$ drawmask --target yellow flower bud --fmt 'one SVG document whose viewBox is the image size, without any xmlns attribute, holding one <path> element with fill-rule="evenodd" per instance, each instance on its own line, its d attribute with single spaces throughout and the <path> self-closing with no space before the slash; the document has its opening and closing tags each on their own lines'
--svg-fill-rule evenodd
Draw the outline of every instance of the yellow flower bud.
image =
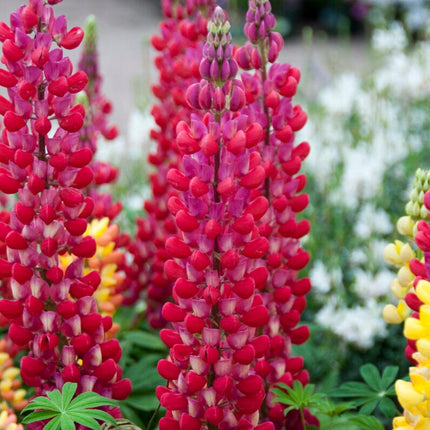
<svg viewBox="0 0 430 430">
<path fill-rule="evenodd" d="M 430 304 L 430 282 L 429 282 L 425 280 L 420 280 L 417 285 L 416 288 L 416 293 L 419 299 L 423 302 L 427 304 Z"/>
<path fill-rule="evenodd" d="M 384 308 L 382 312 L 383 317 L 386 322 L 390 324 L 398 324 L 404 321 L 402 317 L 399 313 L 397 307 L 391 304 L 387 304 Z"/>
<path fill-rule="evenodd" d="M 8 353 L 4 352 L 0 352 L 0 365 L 2 364 L 10 357 Z"/>
<path fill-rule="evenodd" d="M 404 266 L 399 269 L 397 276 L 397 278 L 402 287 L 408 287 L 411 282 L 415 279 L 415 275 L 411 272 L 409 268 L 405 266 Z"/>
<path fill-rule="evenodd" d="M 384 258 L 387 263 L 392 265 L 397 266 L 402 264 L 402 259 L 401 259 L 396 246 L 392 242 L 385 247 L 383 254 Z"/>
<path fill-rule="evenodd" d="M 395 389 L 399 402 L 404 409 L 410 409 L 420 404 L 424 399 L 424 394 L 416 392 L 411 382 L 406 381 L 402 380 L 397 380 L 395 384 Z"/>
<path fill-rule="evenodd" d="M 405 322 L 404 330 L 404 334 L 408 339 L 415 340 L 420 339 L 424 337 L 427 331 L 423 326 L 420 320 L 419 320 L 415 318 L 408 318 Z"/>
<path fill-rule="evenodd" d="M 14 395 L 14 399 L 13 399 L 16 403 L 16 401 L 20 401 L 24 399 L 26 395 L 26 390 L 24 389 L 17 389 L 19 390 L 15 390 Z"/>
<path fill-rule="evenodd" d="M 409 216 L 402 216 L 397 222 L 396 227 L 399 233 L 405 236 L 411 237 L 413 236 L 412 232 L 415 224 L 411 217 Z"/>
<path fill-rule="evenodd" d="M 412 249 L 410 245 L 407 243 L 401 247 L 400 253 L 400 257 L 403 263 L 409 263 L 409 261 L 413 258 L 415 258 L 415 253 Z"/>
<path fill-rule="evenodd" d="M 9 379 L 5 379 L 1 381 L 0 382 L 0 390 L 3 391 L 8 391 L 12 389 L 12 381 Z"/>
<path fill-rule="evenodd" d="M 416 344 L 417 348 L 418 351 L 423 355 L 428 358 L 430 358 L 430 341 L 425 339 L 419 339 Z"/>
<path fill-rule="evenodd" d="M 405 298 L 405 297 L 408 292 L 408 287 L 402 287 L 399 282 L 397 278 L 395 279 L 394 279 L 391 285 L 391 290 L 393 294 L 396 298 L 401 300 Z"/>
<path fill-rule="evenodd" d="M 9 379 L 11 380 L 15 378 L 19 375 L 20 372 L 18 368 L 14 367 L 9 367 L 11 368 L 7 368 L 3 373 L 3 379 Z"/>
</svg>

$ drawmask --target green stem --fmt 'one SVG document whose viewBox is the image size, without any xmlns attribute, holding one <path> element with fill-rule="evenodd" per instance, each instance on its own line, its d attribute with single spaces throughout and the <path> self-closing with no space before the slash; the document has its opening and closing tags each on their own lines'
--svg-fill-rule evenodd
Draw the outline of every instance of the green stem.
<svg viewBox="0 0 430 430">
<path fill-rule="evenodd" d="M 146 430 L 150 430 L 151 428 L 151 426 L 155 418 L 155 417 L 158 413 L 160 409 L 161 405 L 160 402 L 157 407 L 147 425 Z"/>
<path fill-rule="evenodd" d="M 305 420 L 303 408 L 301 408 L 299 409 L 300 413 L 301 421 L 303 430 L 306 430 L 307 429 Z"/>
</svg>

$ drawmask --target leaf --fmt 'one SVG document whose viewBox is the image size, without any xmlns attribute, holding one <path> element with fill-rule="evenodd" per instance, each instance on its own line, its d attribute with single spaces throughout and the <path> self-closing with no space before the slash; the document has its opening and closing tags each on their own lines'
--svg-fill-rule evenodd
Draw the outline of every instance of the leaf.
<svg viewBox="0 0 430 430">
<path fill-rule="evenodd" d="M 367 402 L 360 408 L 359 413 L 365 415 L 369 415 L 373 412 L 377 405 L 378 405 L 379 401 L 378 399 L 374 400 L 371 400 Z"/>
<path fill-rule="evenodd" d="M 42 409 L 55 411 L 60 412 L 60 409 L 51 401 L 47 398 L 43 396 L 40 396 L 35 398 L 20 412 L 23 413 L 37 409 Z"/>
<path fill-rule="evenodd" d="M 62 414 L 60 420 L 60 426 L 61 430 L 75 430 L 75 428 L 74 421 L 66 414 Z"/>
<path fill-rule="evenodd" d="M 71 401 L 75 393 L 76 393 L 77 385 L 76 383 L 67 382 L 63 385 L 62 390 L 62 404 L 63 410 L 67 408 Z"/>
<path fill-rule="evenodd" d="M 128 405 L 136 409 L 143 411 L 154 411 L 157 407 L 159 402 L 157 398 L 154 393 L 144 394 L 139 396 L 133 395 L 129 396 L 124 402 Z"/>
<path fill-rule="evenodd" d="M 380 410 L 384 415 L 386 417 L 389 419 L 393 418 L 396 412 L 396 406 L 394 402 L 390 399 L 386 397 L 383 397 L 380 402 L 379 404 L 379 408 Z"/>
<path fill-rule="evenodd" d="M 368 385 L 370 387 L 376 391 L 382 391 L 385 389 L 384 388 L 381 383 L 381 377 L 379 372 L 377 368 L 374 364 L 370 363 L 368 363 L 360 367 L 360 373 L 363 378 Z"/>
<path fill-rule="evenodd" d="M 399 371 L 399 367 L 397 366 L 388 366 L 384 368 L 381 379 L 381 383 L 384 389 L 387 389 L 395 380 L 397 376 Z"/>
<path fill-rule="evenodd" d="M 44 430 L 56 430 L 59 428 L 60 420 L 61 416 L 57 416 L 44 425 Z"/>
<path fill-rule="evenodd" d="M 75 422 L 91 429 L 95 430 L 99 430 L 100 428 L 100 424 L 95 420 L 86 414 L 84 413 L 75 413 L 73 418 Z"/>
<path fill-rule="evenodd" d="M 360 382 L 350 381 L 352 382 L 347 382 L 343 384 L 337 389 L 329 394 L 333 397 L 348 397 L 373 396 L 375 395 L 374 391 L 369 389 L 369 387 L 365 384 Z"/>
<path fill-rule="evenodd" d="M 81 417 L 82 415 L 95 419 L 108 422 L 112 424 L 116 423 L 115 419 L 108 413 L 104 411 L 96 409 L 87 409 L 80 412 L 72 412 L 68 415 L 73 418 L 77 416 L 77 417 Z"/>
<path fill-rule="evenodd" d="M 39 411 L 33 412 L 25 417 L 22 421 L 22 423 L 26 423 L 25 424 L 52 418 L 59 415 L 60 414 L 56 411 L 40 410 L 42 411 Z"/>
<path fill-rule="evenodd" d="M 60 410 L 62 410 L 62 397 L 60 391 L 57 389 L 55 389 L 55 390 L 47 392 L 46 394 L 49 399 L 56 405 L 57 405 Z"/>
<path fill-rule="evenodd" d="M 359 425 L 361 430 L 384 430 L 384 428 L 380 422 L 375 418 L 371 416 L 358 415 L 350 418 L 350 421 L 358 425 Z"/>
<path fill-rule="evenodd" d="M 84 392 L 76 397 L 70 404 L 67 410 L 69 411 L 77 409 L 87 408 L 91 408 L 103 406 L 117 406 L 117 401 L 102 396 L 96 393 L 92 392 Z"/>
<path fill-rule="evenodd" d="M 147 349 L 159 351 L 166 351 L 166 347 L 159 337 L 153 334 L 147 332 L 141 331 L 131 331 L 125 334 L 125 339 L 129 341 L 134 344 Z"/>
</svg>

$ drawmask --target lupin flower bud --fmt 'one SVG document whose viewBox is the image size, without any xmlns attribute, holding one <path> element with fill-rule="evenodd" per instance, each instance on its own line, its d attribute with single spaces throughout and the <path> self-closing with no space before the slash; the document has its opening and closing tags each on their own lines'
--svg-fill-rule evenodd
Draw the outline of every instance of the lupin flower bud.
<svg viewBox="0 0 430 430">
<path fill-rule="evenodd" d="M 121 369 L 117 364 L 122 353 L 119 347 L 113 355 L 107 356 L 102 353 L 107 342 L 105 334 L 110 328 L 112 318 L 99 315 L 93 295 L 101 280 L 97 271 L 83 272 L 83 260 L 92 257 L 98 248 L 93 236 L 83 236 L 94 207 L 94 201 L 83 191 L 93 180 L 94 174 L 88 166 L 94 154 L 80 139 L 79 133 L 84 123 L 85 106 L 76 103 L 74 94 L 84 88 L 88 77 L 83 71 L 73 74 L 70 59 L 64 56 L 61 47 L 72 49 L 80 44 L 84 32 L 79 28 L 68 30 L 64 16 L 56 18 L 51 7 L 41 0 L 35 0 L 11 14 L 10 33 L 7 38 L 22 51 L 22 56 L 7 42 L 3 64 L 7 70 L 0 72 L 1 83 L 9 88 L 9 99 L 2 112 L 8 125 L 3 131 L 0 144 L 1 179 L 0 189 L 9 194 L 18 193 L 18 198 L 12 210 L 7 224 L 3 222 L 1 240 L 6 244 L 6 258 L 0 261 L 0 276 L 9 279 L 7 292 L 0 301 L 0 313 L 9 323 L 9 336 L 13 343 L 28 350 L 21 360 L 21 377 L 26 384 L 35 387 L 38 395 L 62 386 L 67 380 L 77 382 L 81 391 L 94 390 L 107 397 L 121 399 L 127 396 L 131 390 L 130 380 L 122 379 Z M 59 255 L 72 254 L 75 259 L 64 271 L 60 266 Z M 115 369 L 106 377 L 106 362 L 109 358 L 115 360 Z M 55 125 L 56 131 L 51 133 L 51 125 Z M 49 4 L 59 3 L 53 0 Z"/>
</svg>

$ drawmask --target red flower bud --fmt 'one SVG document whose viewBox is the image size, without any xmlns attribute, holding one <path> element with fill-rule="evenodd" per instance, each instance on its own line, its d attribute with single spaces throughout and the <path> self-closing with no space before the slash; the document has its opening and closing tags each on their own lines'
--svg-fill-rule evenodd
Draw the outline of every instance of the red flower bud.
<svg viewBox="0 0 430 430">
<path fill-rule="evenodd" d="M 167 380 L 177 380 L 181 372 L 181 369 L 173 363 L 172 362 L 165 359 L 163 359 L 158 362 L 157 366 L 157 370 L 161 377 L 162 377 Z"/>
<path fill-rule="evenodd" d="M 13 319 L 22 316 L 23 308 L 23 306 L 21 302 L 13 300 L 1 299 L 0 302 L 0 313 L 5 317 L 8 319 Z"/>
<path fill-rule="evenodd" d="M 61 374 L 64 381 L 65 382 L 75 382 L 75 383 L 79 382 L 81 376 L 80 371 L 77 365 L 73 364 L 69 364 L 62 370 Z"/>
<path fill-rule="evenodd" d="M 31 268 L 20 264 L 18 263 L 14 263 L 12 267 L 12 276 L 17 282 L 21 284 L 21 285 L 30 280 L 33 275 L 33 272 Z"/>
<path fill-rule="evenodd" d="M 14 249 L 22 250 L 27 248 L 28 244 L 27 240 L 23 238 L 21 234 L 17 232 L 12 230 L 7 234 L 6 239 L 6 244 L 9 248 Z"/>
<path fill-rule="evenodd" d="M 241 321 L 245 324 L 251 327 L 262 327 L 268 323 L 269 319 L 269 315 L 266 307 L 262 305 L 259 305 L 254 307 L 249 311 L 243 315 Z"/>
<path fill-rule="evenodd" d="M 191 251 L 190 247 L 181 240 L 176 237 L 169 237 L 166 242 L 165 244 L 166 250 L 169 254 L 171 256 L 174 258 L 185 258 L 190 256 L 191 255 Z"/>
<path fill-rule="evenodd" d="M 19 346 L 23 346 L 27 344 L 34 337 L 32 331 L 27 328 L 26 328 L 14 323 L 12 323 L 9 328 L 9 336 L 12 341 L 13 342 Z"/>
<path fill-rule="evenodd" d="M 78 257 L 85 258 L 89 258 L 93 257 L 96 252 L 97 245 L 96 244 L 95 239 L 90 236 L 86 236 L 84 237 L 83 237 L 81 242 L 73 247 L 72 246 L 71 252 Z"/>
<path fill-rule="evenodd" d="M 61 40 L 59 44 L 60 46 L 70 50 L 74 49 L 79 46 L 84 36 L 84 34 L 83 30 L 79 27 L 73 27 Z"/>
<path fill-rule="evenodd" d="M 48 85 L 48 91 L 52 94 L 59 97 L 63 97 L 66 93 L 68 90 L 68 82 L 66 77 L 64 76 L 60 76 L 60 77 L 53 81 Z"/>
<path fill-rule="evenodd" d="M 82 127 L 84 122 L 83 117 L 80 113 L 76 112 L 74 112 L 66 116 L 59 121 L 59 126 L 65 130 L 72 133 L 75 132 L 79 131 Z"/>
<path fill-rule="evenodd" d="M 48 134 L 51 129 L 51 123 L 49 119 L 45 116 L 41 116 L 36 120 L 35 125 L 35 129 L 40 135 L 45 136 Z"/>
<path fill-rule="evenodd" d="M 3 53 L 7 60 L 11 62 L 16 62 L 25 56 L 24 55 L 23 51 L 10 39 L 8 39 L 4 41 L 2 48 Z"/>
<path fill-rule="evenodd" d="M 13 132 L 17 131 L 24 127 L 26 125 L 26 121 L 23 118 L 12 111 L 9 111 L 5 113 L 4 118 L 4 125 L 8 131 Z"/>
<path fill-rule="evenodd" d="M 8 88 L 12 87 L 16 85 L 18 81 L 16 77 L 13 74 L 6 70 L 2 69 L 0 69 L 0 86 L 2 86 Z"/>
<path fill-rule="evenodd" d="M 87 84 L 88 82 L 88 78 L 87 74 L 83 71 L 78 71 L 78 72 L 72 75 L 67 79 L 68 89 L 70 93 L 77 93 L 83 90 Z"/>
<path fill-rule="evenodd" d="M 128 379 L 122 379 L 112 385 L 112 398 L 116 400 L 124 400 L 130 395 L 132 388 L 131 381 Z"/>
<path fill-rule="evenodd" d="M 29 224 L 33 219 L 35 215 L 35 211 L 30 207 L 26 206 L 20 202 L 17 202 L 14 209 L 16 215 L 19 221 L 20 221 L 24 224 Z"/>
<path fill-rule="evenodd" d="M 68 159 L 68 163 L 73 167 L 78 167 L 80 168 L 85 166 L 90 163 L 93 157 L 93 152 L 88 148 L 84 148 L 82 149 L 74 152 L 69 155 Z"/>
</svg>

